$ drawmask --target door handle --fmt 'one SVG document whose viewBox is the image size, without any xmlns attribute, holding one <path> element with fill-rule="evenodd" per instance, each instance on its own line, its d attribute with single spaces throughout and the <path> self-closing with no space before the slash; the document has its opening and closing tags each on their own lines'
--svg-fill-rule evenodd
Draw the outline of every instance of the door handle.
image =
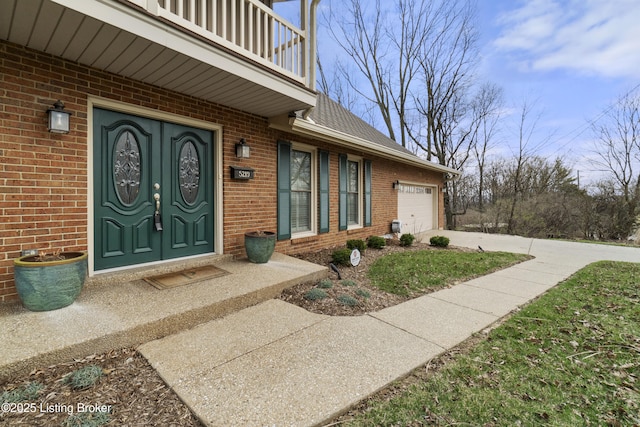
<svg viewBox="0 0 640 427">
<path fill-rule="evenodd" d="M 162 231 L 163 229 L 161 216 L 160 211 L 160 195 L 159 193 L 155 193 L 153 197 L 156 203 L 156 207 L 154 215 L 154 225 L 155 231 Z"/>
</svg>

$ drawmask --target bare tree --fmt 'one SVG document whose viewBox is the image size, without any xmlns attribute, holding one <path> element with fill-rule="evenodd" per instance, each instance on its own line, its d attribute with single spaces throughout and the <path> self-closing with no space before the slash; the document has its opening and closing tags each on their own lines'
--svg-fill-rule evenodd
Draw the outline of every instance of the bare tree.
<svg viewBox="0 0 640 427">
<path fill-rule="evenodd" d="M 421 52 L 430 35 L 430 31 L 425 31 L 430 25 L 429 20 L 432 14 L 433 2 L 398 0 L 397 5 L 397 13 L 400 25 L 391 27 L 388 32 L 392 45 L 397 53 L 395 72 L 391 74 L 391 78 L 396 78 L 396 82 L 390 82 L 389 87 L 391 99 L 400 124 L 400 142 L 403 147 L 407 147 L 410 128 L 413 124 L 414 120 L 410 113 L 413 104 L 412 100 L 415 78 L 419 69 L 419 61 Z M 400 27 L 397 31 L 393 31 L 396 27 Z"/>
<path fill-rule="evenodd" d="M 330 97 L 344 107 L 351 111 L 356 108 L 357 100 L 357 96 L 349 84 L 343 79 L 341 70 L 348 68 L 348 65 L 342 64 L 340 60 L 336 60 L 337 66 L 326 70 L 322 64 L 320 54 L 317 59 L 318 79 L 317 85 L 319 91 Z"/>
<path fill-rule="evenodd" d="M 461 168 L 469 158 L 474 142 L 478 123 L 475 117 L 469 118 L 470 107 L 467 98 L 472 79 L 472 73 L 475 66 L 476 33 L 473 24 L 474 10 L 470 1 L 464 0 L 443 1 L 428 9 L 429 14 L 425 20 L 424 40 L 418 59 L 421 82 L 418 90 L 413 92 L 413 99 L 417 110 L 425 126 L 420 128 L 420 132 L 414 132 L 412 127 L 405 123 L 405 128 L 413 143 L 424 152 L 428 161 L 434 159 L 440 164 L 454 168 Z M 446 221 L 449 228 L 454 226 L 456 210 L 454 206 L 458 198 L 456 182 L 450 180 L 445 188 L 444 201 Z"/>
<path fill-rule="evenodd" d="M 474 13 L 471 0 L 434 1 L 424 0 L 394 0 L 394 9 L 383 9 L 380 1 L 348 0 L 347 13 L 340 16 L 332 14 L 325 21 L 331 35 L 357 67 L 367 86 L 367 90 L 361 88 L 359 79 L 347 70 L 342 69 L 342 76 L 361 95 L 377 106 L 387 129 L 389 137 L 407 147 L 410 141 L 424 152 L 427 159 L 437 158 L 441 164 L 446 165 L 445 137 L 439 137 L 445 120 L 462 120 L 459 113 L 465 111 L 459 107 L 469 85 L 475 58 L 476 33 L 472 24 Z M 421 118 L 425 118 L 427 125 L 421 126 Z"/>
<path fill-rule="evenodd" d="M 481 213 L 484 209 L 485 197 L 485 171 L 487 159 L 487 153 L 496 143 L 497 124 L 500 118 L 502 102 L 502 90 L 497 85 L 486 83 L 480 87 L 472 100 L 466 106 L 465 118 L 466 122 L 462 127 L 456 120 L 446 120 L 445 125 L 459 128 L 457 134 L 451 131 L 445 151 L 453 157 L 446 161 L 453 167 L 462 168 L 471 156 L 476 159 L 474 180 L 456 181 L 450 184 L 450 192 L 453 197 L 452 206 L 452 225 L 456 226 L 456 216 L 465 214 L 470 201 L 474 200 L 477 208 Z M 473 190 L 469 182 L 474 182 Z M 471 190 L 474 194 L 469 194 Z"/>
<path fill-rule="evenodd" d="M 369 8 L 369 1 L 364 6 L 362 0 L 348 0 L 346 13 L 339 16 L 332 12 L 329 18 L 325 19 L 329 31 L 333 38 L 349 56 L 369 85 L 370 92 L 361 89 L 358 79 L 349 72 L 348 68 L 338 63 L 341 76 L 357 93 L 376 105 L 379 109 L 390 138 L 396 140 L 392 110 L 391 94 L 389 88 L 389 65 L 388 61 L 389 41 L 386 35 L 384 14 L 381 8 L 380 0 L 376 0 L 373 8 Z"/>
<path fill-rule="evenodd" d="M 423 86 L 415 94 L 414 99 L 419 113 L 425 118 L 426 124 L 424 135 L 411 134 L 413 142 L 425 151 L 428 161 L 435 157 L 440 164 L 451 166 L 446 160 L 452 159 L 461 147 L 465 146 L 465 140 L 455 143 L 450 140 L 454 137 L 452 131 L 463 123 L 466 112 L 464 100 L 469 88 L 476 57 L 476 41 L 477 37 L 473 24 L 474 11 L 470 2 L 465 0 L 441 1 L 439 7 L 433 8 L 425 31 L 429 34 L 420 54 L 419 61 Z M 468 137 L 471 132 L 462 132 L 460 137 Z"/>
<path fill-rule="evenodd" d="M 507 221 L 507 234 L 513 234 L 514 230 L 514 216 L 517 203 L 522 191 L 522 182 L 521 178 L 525 167 L 534 147 L 532 146 L 535 129 L 540 118 L 539 114 L 531 121 L 532 105 L 525 100 L 522 105 L 519 116 L 518 127 L 518 151 L 515 156 L 514 170 L 512 176 L 513 176 L 509 215 Z"/>
<path fill-rule="evenodd" d="M 348 0 L 346 13 L 342 16 L 332 15 L 327 24 L 334 40 L 341 46 L 360 72 L 360 80 L 343 68 L 342 76 L 357 92 L 377 107 L 386 127 L 390 138 L 429 160 L 435 160 L 440 164 L 454 168 L 461 168 L 469 157 L 478 123 L 469 118 L 468 92 L 472 81 L 472 72 L 475 65 L 476 33 L 473 25 L 474 11 L 472 0 L 393 0 L 394 8 L 383 9 L 381 1 Z M 455 182 L 450 182 L 445 189 L 445 209 L 448 225 L 451 226 L 454 212 L 451 201 L 455 200 Z M 362 89 L 359 84 L 363 79 L 368 89 Z"/>
<path fill-rule="evenodd" d="M 496 145 L 496 133 L 498 129 L 498 123 L 501 117 L 502 97 L 502 89 L 495 84 L 487 83 L 482 85 L 478 93 L 470 105 L 477 122 L 476 142 L 473 146 L 474 155 L 477 162 L 478 208 L 481 213 L 484 209 L 485 197 L 485 171 L 488 151 Z"/>
<path fill-rule="evenodd" d="M 606 110 L 602 118 L 591 126 L 597 139 L 596 152 L 599 158 L 594 162 L 608 173 L 621 195 L 618 220 L 620 228 L 620 233 L 631 233 L 636 217 L 640 200 L 640 176 L 638 170 L 640 166 L 640 95 L 633 90 L 618 99 L 616 103 Z"/>
</svg>

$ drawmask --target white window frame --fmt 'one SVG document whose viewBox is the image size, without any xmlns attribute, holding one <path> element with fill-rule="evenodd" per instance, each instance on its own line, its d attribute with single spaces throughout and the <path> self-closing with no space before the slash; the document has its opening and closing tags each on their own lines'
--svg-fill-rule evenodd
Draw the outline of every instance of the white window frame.
<svg viewBox="0 0 640 427">
<path fill-rule="evenodd" d="M 292 142 L 291 145 L 292 158 L 293 156 L 293 151 L 297 151 L 309 153 L 311 154 L 310 162 L 311 172 L 311 183 L 310 230 L 299 232 L 291 232 L 291 239 L 302 238 L 317 235 L 318 195 L 318 165 L 317 167 L 318 159 L 317 148 L 312 146 L 300 143 Z M 293 230 L 292 224 L 291 226 L 291 230 Z"/>
<path fill-rule="evenodd" d="M 347 188 L 348 190 L 349 176 L 349 166 L 350 162 L 357 163 L 358 165 L 358 202 L 357 223 L 353 224 L 349 224 L 349 216 L 348 203 L 347 206 L 347 230 L 358 229 L 363 228 L 364 220 L 363 214 L 364 200 L 364 162 L 362 157 L 357 156 L 347 155 Z"/>
</svg>

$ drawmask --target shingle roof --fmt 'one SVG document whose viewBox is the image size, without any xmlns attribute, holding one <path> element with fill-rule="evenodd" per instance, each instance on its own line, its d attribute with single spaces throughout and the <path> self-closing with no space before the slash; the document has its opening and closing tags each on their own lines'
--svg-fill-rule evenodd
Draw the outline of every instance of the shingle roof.
<svg viewBox="0 0 640 427">
<path fill-rule="evenodd" d="M 376 129 L 324 94 L 318 94 L 315 107 L 310 112 L 308 120 L 303 119 L 303 112 L 299 111 L 285 121 L 273 122 L 272 126 L 288 131 L 331 141 L 337 143 L 359 148 L 384 157 L 436 171 L 459 176 L 460 172 L 456 170 L 421 158 L 394 141 Z"/>
<path fill-rule="evenodd" d="M 309 117 L 317 124 L 335 130 L 348 134 L 391 149 L 396 150 L 402 153 L 415 155 L 376 129 L 335 101 L 331 100 L 326 94 L 318 93 L 316 106 L 312 111 Z"/>
</svg>

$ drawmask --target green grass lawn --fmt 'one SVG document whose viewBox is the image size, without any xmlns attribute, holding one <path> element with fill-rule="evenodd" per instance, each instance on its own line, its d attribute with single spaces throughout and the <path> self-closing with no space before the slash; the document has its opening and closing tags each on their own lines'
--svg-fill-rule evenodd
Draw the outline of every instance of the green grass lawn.
<svg viewBox="0 0 640 427">
<path fill-rule="evenodd" d="M 382 426 L 434 425 L 497 426 L 587 426 L 640 426 L 640 264 L 599 262 L 583 269 L 524 308 L 491 332 L 486 340 L 427 378 L 411 386 L 403 393 L 389 401 L 375 401 L 368 412 L 346 425 Z"/>
<path fill-rule="evenodd" d="M 461 280 L 468 280 L 474 277 L 487 274 L 496 270 L 530 259 L 529 255 L 500 252 L 462 252 L 450 250 L 422 250 L 393 253 L 380 258 L 371 266 L 368 273 L 373 285 L 387 292 L 404 296 L 409 296 L 415 293 L 419 293 L 427 288 L 441 288 Z"/>
</svg>

